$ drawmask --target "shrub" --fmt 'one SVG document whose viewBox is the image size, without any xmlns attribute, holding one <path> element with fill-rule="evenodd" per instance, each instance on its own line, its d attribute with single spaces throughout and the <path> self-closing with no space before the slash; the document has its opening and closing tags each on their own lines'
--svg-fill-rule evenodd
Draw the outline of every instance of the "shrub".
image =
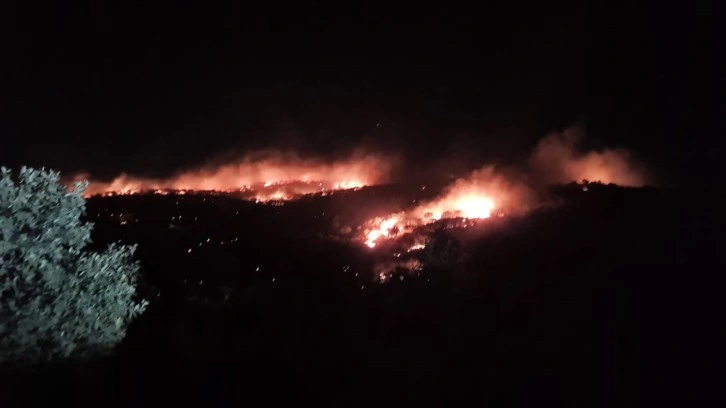
<svg viewBox="0 0 726 408">
<path fill-rule="evenodd" d="M 112 245 L 103 253 L 83 251 L 89 242 L 93 224 L 80 220 L 85 210 L 85 200 L 82 195 L 88 183 L 76 183 L 73 191 L 68 191 L 61 183 L 57 172 L 22 167 L 17 178 L 4 166 L 0 171 L 0 362 L 40 363 L 58 359 L 84 359 L 108 352 L 123 339 L 127 326 L 132 319 L 144 311 L 147 303 L 135 299 L 135 287 L 139 266 L 133 259 L 135 246 Z"/>
</svg>

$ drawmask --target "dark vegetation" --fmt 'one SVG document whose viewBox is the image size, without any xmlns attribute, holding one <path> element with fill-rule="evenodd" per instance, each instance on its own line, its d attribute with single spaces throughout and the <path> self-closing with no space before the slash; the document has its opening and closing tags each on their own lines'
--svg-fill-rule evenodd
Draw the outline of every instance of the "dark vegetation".
<svg viewBox="0 0 726 408">
<path fill-rule="evenodd" d="M 366 208 L 391 210 L 413 198 L 389 187 L 305 199 L 280 206 L 254 204 L 229 197 L 208 195 L 115 197 L 90 199 L 87 217 L 96 223 L 94 246 L 102 247 L 114 240 L 137 243 L 145 280 L 140 290 L 151 302 L 148 311 L 130 327 L 127 338 L 112 358 L 79 367 L 56 369 L 71 374 L 59 379 L 57 372 L 36 374 L 53 380 L 28 384 L 26 377 L 6 378 L 3 385 L 8 407 L 29 400 L 116 406 L 173 406 L 177 403 L 234 406 L 259 402 L 333 406 L 446 405 L 454 401 L 501 406 L 520 404 L 581 407 L 651 405 L 703 397 L 701 375 L 706 372 L 718 319 L 719 276 L 724 270 L 723 250 L 717 238 L 723 233 L 722 202 L 707 193 L 595 186 L 584 192 L 575 184 L 553 191 L 562 204 L 520 218 L 499 220 L 462 231 L 437 232 L 437 239 L 454 241 L 461 260 L 425 268 L 421 275 L 378 285 L 371 280 L 372 256 L 363 247 L 332 237 L 344 225 L 354 226 L 367 217 Z"/>
</svg>

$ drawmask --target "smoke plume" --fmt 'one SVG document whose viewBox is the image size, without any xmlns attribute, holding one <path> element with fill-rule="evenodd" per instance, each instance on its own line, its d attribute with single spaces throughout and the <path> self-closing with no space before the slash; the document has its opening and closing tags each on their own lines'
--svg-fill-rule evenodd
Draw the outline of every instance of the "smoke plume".
<svg viewBox="0 0 726 408">
<path fill-rule="evenodd" d="M 237 161 L 213 167 L 207 167 L 180 173 L 172 177 L 162 179 L 140 178 L 122 174 L 110 182 L 106 183 L 95 181 L 91 182 L 88 193 L 93 194 L 109 192 L 133 192 L 162 189 L 179 190 L 209 190 L 228 191 L 244 189 L 256 189 L 289 183 L 297 183 L 296 188 L 303 194 L 322 190 L 330 190 L 359 187 L 386 182 L 392 169 L 396 162 L 395 158 L 376 154 L 356 153 L 345 159 L 330 161 L 314 158 L 303 158 L 292 152 L 281 152 L 266 151 L 250 154 Z"/>
<path fill-rule="evenodd" d="M 434 219 L 447 218 L 454 216 L 464 216 L 468 218 L 488 218 L 496 210 L 506 209 L 509 213 L 527 209 L 530 204 L 534 202 L 534 193 L 523 178 L 512 171 L 507 172 L 491 166 L 486 166 L 472 172 L 466 177 L 458 179 L 444 189 L 440 196 L 413 209 L 412 213 L 419 218 L 429 217 Z"/>
<path fill-rule="evenodd" d="M 530 158 L 529 163 L 534 175 L 537 179 L 547 183 L 560 183 L 579 182 L 584 180 L 615 184 L 623 186 L 639 187 L 646 184 L 646 179 L 641 165 L 635 162 L 630 152 L 624 149 L 606 149 L 602 151 L 582 152 L 579 147 L 584 135 L 579 128 L 570 128 L 560 133 L 552 133 L 538 142 Z"/>
</svg>

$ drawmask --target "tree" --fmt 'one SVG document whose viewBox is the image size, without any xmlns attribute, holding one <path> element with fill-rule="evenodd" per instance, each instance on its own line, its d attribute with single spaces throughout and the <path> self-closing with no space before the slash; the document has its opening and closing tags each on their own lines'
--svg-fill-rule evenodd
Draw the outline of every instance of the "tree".
<svg viewBox="0 0 726 408">
<path fill-rule="evenodd" d="M 76 183 L 73 191 L 68 191 L 60 182 L 60 173 L 23 167 L 16 178 L 9 169 L 2 167 L 0 171 L 0 362 L 36 363 L 59 359 L 77 358 L 84 359 L 107 352 L 122 340 L 129 322 L 145 310 L 147 301 L 136 299 L 136 282 L 139 266 L 133 259 L 135 246 L 110 245 L 104 253 L 84 251 L 89 242 L 93 224 L 80 220 L 85 210 L 85 200 L 82 194 L 88 183 Z"/>
</svg>

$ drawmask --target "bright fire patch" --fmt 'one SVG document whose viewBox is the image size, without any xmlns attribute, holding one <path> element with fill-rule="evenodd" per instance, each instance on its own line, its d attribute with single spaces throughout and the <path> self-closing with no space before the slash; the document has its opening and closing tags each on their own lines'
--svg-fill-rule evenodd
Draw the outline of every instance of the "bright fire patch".
<svg viewBox="0 0 726 408">
<path fill-rule="evenodd" d="M 357 155 L 348 159 L 329 162 L 315 159 L 303 159 L 293 154 L 258 154 L 246 158 L 239 162 L 208 169 L 184 172 L 167 179 L 138 178 L 123 174 L 108 183 L 92 181 L 86 192 L 87 196 L 100 195 L 120 195 L 153 192 L 157 194 L 183 194 L 190 191 L 208 191 L 240 194 L 244 198 L 260 202 L 289 200 L 308 194 L 325 193 L 379 184 L 387 181 L 393 159 L 376 155 Z M 86 177 L 78 176 L 74 179 L 81 179 Z"/>
</svg>

